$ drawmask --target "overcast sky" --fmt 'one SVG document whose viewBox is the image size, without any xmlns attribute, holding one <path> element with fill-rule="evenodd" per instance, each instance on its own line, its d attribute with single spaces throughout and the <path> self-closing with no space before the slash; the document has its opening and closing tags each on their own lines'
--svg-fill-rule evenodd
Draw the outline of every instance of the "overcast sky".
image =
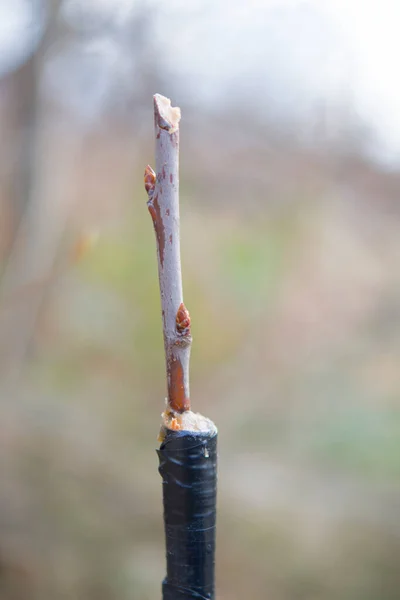
<svg viewBox="0 0 400 600">
<path fill-rule="evenodd" d="M 351 103 L 357 112 L 376 129 L 379 138 L 378 153 L 382 161 L 400 161 L 400 84 L 398 80 L 398 58 L 400 54 L 400 0 L 394 0 L 235 0 L 148 0 L 144 3 L 153 9 L 155 37 L 162 51 L 162 59 L 167 61 L 188 95 L 210 102 L 222 101 L 228 93 L 240 93 L 252 108 L 260 108 L 265 97 L 275 101 L 275 110 L 284 113 L 308 113 L 321 98 L 332 105 Z M 114 69 L 123 69 L 123 56 L 118 56 L 118 32 L 134 15 L 140 0 L 63 0 L 61 17 L 79 29 L 86 23 L 89 28 L 97 21 L 109 24 L 114 40 L 95 39 L 91 47 L 93 76 L 97 81 L 93 51 L 108 67 L 100 76 L 110 77 Z M 43 0 L 0 0 L 0 74 L 17 67 L 40 36 L 41 29 L 39 7 Z M 96 86 L 104 94 L 106 81 Z M 91 114 L 88 105 L 85 113 Z"/>
</svg>

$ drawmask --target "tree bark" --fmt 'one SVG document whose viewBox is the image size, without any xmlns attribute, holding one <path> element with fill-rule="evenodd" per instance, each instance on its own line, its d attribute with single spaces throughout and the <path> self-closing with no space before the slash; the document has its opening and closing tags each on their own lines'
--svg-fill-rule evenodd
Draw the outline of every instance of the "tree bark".
<svg viewBox="0 0 400 600">
<path fill-rule="evenodd" d="M 179 180 L 179 131 L 180 109 L 171 107 L 170 100 L 156 93 L 154 97 L 154 112 L 156 147 L 156 173 L 147 165 L 145 172 L 145 186 L 148 196 L 148 208 L 153 221 L 157 245 L 158 269 L 161 300 L 168 394 L 168 406 L 171 411 L 181 413 L 190 410 L 189 375 L 189 365 L 191 345 L 190 316 L 183 302 L 180 250 Z"/>
</svg>

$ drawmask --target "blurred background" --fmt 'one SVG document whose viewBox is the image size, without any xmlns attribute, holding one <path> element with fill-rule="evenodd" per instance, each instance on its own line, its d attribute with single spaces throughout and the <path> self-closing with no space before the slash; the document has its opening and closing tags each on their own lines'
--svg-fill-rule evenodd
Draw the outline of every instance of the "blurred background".
<svg viewBox="0 0 400 600">
<path fill-rule="evenodd" d="M 400 88 L 397 83 L 400 9 L 395 0 L 368 4 L 357 0 L 295 1 L 69 0 L 0 0 L 0 266 L 0 600 L 152 600 L 159 597 L 165 566 L 160 477 L 157 472 L 157 435 L 166 392 L 155 240 L 143 186 L 144 166 L 154 163 L 152 95 L 159 91 L 181 107 L 181 220 L 184 291 L 193 324 L 191 383 L 193 409 L 213 418 L 220 430 L 217 587 L 220 600 L 394 600 L 400 597 L 400 268 Z"/>
</svg>

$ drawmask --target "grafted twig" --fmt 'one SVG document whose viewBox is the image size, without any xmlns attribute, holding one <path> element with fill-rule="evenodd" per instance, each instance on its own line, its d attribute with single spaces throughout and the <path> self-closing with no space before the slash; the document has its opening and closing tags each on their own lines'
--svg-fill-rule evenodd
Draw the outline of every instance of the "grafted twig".
<svg viewBox="0 0 400 600">
<path fill-rule="evenodd" d="M 156 160 L 156 173 L 150 166 L 146 167 L 144 180 L 148 198 L 148 208 L 152 218 L 156 235 L 159 279 L 161 300 L 167 376 L 168 404 L 171 411 L 181 413 L 190 410 L 189 379 L 189 365 L 191 344 L 190 317 L 183 300 L 180 253 L 179 180 L 179 131 L 180 109 L 171 107 L 170 100 L 156 93 L 154 97 L 154 111 L 156 146 L 155 152 Z"/>
<path fill-rule="evenodd" d="M 157 94 L 154 97 L 154 107 L 156 142 L 156 174 L 150 167 L 146 167 L 144 180 L 148 198 L 148 206 L 153 222 L 156 235 L 168 388 L 168 408 L 164 411 L 160 437 L 161 445 L 158 451 L 159 461 L 159 472 L 163 480 L 163 497 L 167 571 L 162 586 L 162 600 L 193 599 L 214 600 L 215 526 L 216 516 L 217 450 L 217 429 L 212 421 L 190 410 L 189 391 L 189 362 L 191 343 L 190 316 L 183 302 L 180 257 L 179 216 L 179 131 L 180 109 L 172 108 L 169 100 Z"/>
</svg>

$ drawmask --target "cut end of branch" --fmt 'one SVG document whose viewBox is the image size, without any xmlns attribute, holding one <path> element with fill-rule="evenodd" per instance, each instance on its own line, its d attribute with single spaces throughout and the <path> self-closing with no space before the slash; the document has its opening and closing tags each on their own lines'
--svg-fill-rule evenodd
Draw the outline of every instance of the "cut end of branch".
<svg viewBox="0 0 400 600">
<path fill-rule="evenodd" d="M 175 412 L 168 407 L 163 414 L 162 412 L 162 424 L 160 434 L 158 439 L 161 443 L 165 436 L 167 430 L 178 431 L 188 431 L 197 433 L 200 432 L 208 433 L 211 435 L 217 433 L 217 428 L 213 422 L 199 413 L 195 413 L 190 410 L 180 414 Z"/>
<path fill-rule="evenodd" d="M 171 134 L 178 129 L 181 116 L 181 112 L 179 107 L 171 107 L 171 100 L 159 94 L 154 94 L 154 107 L 155 121 L 158 127 L 167 131 Z"/>
</svg>

